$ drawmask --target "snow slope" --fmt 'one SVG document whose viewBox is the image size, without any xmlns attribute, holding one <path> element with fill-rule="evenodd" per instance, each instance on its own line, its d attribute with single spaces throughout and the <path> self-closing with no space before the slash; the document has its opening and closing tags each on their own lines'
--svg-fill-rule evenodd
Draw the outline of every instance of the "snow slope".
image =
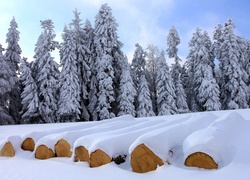
<svg viewBox="0 0 250 180">
<path fill-rule="evenodd" d="M 243 110 L 210 112 L 200 113 L 194 113 L 170 116 L 164 116 L 144 118 L 136 118 L 128 121 L 135 121 L 135 125 L 125 129 L 123 133 L 119 130 L 113 129 L 111 125 L 101 125 L 97 122 L 93 123 L 74 123 L 35 125 L 5 126 L 0 126 L 0 145 L 10 139 L 17 148 L 15 157 L 0 157 L 0 180 L 23 179 L 27 180 L 32 179 L 103 179 L 111 180 L 122 179 L 141 179 L 145 180 L 160 179 L 188 179 L 219 180 L 223 179 L 232 180 L 237 179 L 248 180 L 250 176 L 250 158 L 249 154 L 250 150 L 250 109 Z M 66 133 L 79 132 L 85 128 L 79 129 L 76 127 L 86 124 L 86 129 L 96 129 L 96 134 L 100 135 L 95 137 L 95 142 L 89 143 L 92 147 L 106 146 L 102 142 L 114 139 L 116 146 L 120 146 L 126 139 L 125 137 L 135 137 L 133 132 L 143 132 L 140 139 L 150 144 L 155 144 L 155 149 L 161 149 L 166 141 L 160 141 L 165 138 L 160 135 L 164 130 L 174 127 L 179 127 L 171 132 L 172 138 L 172 144 L 180 144 L 180 153 L 176 156 L 171 165 L 166 164 L 156 169 L 158 170 L 142 174 L 132 172 L 129 162 L 128 156 L 126 162 L 120 165 L 113 163 L 96 168 L 90 168 L 87 162 L 73 162 L 71 158 L 53 158 L 46 160 L 41 160 L 35 159 L 32 152 L 21 150 L 20 145 L 21 138 L 30 133 L 43 132 L 45 136 L 41 136 L 39 140 L 46 136 L 53 136 L 53 131 L 60 136 Z M 198 150 L 207 150 L 210 146 L 214 147 L 213 155 L 217 161 L 224 162 L 217 170 L 207 170 L 184 166 L 183 161 L 188 154 Z M 97 131 L 100 127 L 109 126 L 110 130 L 103 133 Z M 149 137 L 159 136 L 159 140 L 155 143 L 153 138 Z M 124 122 L 124 117 L 120 117 L 119 121 Z M 110 146 L 109 150 L 113 150 L 115 146 Z M 57 129 L 66 130 L 59 133 Z M 114 124 L 114 128 L 117 121 L 112 120 Z M 145 124 L 145 126 L 139 126 L 139 124 Z M 134 146 L 130 146 L 131 151 Z M 121 138 L 120 142 L 116 139 Z M 149 124 L 152 124 L 151 129 Z M 67 129 L 72 127 L 72 130 Z M 203 123 L 204 118 L 206 122 Z M 93 135 L 89 140 L 94 137 Z M 165 145 L 170 147 L 169 144 Z"/>
</svg>

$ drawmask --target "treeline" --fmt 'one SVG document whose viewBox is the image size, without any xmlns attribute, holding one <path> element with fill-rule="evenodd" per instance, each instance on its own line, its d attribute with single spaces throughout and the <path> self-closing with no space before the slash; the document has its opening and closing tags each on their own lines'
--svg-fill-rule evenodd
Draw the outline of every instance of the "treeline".
<svg viewBox="0 0 250 180">
<path fill-rule="evenodd" d="M 59 43 L 55 39 L 54 25 L 51 20 L 41 21 L 42 31 L 35 45 L 33 62 L 28 62 L 26 58 L 21 58 L 21 49 L 18 43 L 19 39 L 18 26 L 14 18 L 11 22 L 6 41 L 8 45 L 6 51 L 0 44 L 0 124 L 46 123 L 76 121 L 96 121 L 126 114 L 130 114 L 136 117 L 175 114 L 202 111 L 248 108 L 250 104 L 250 79 L 250 41 L 233 33 L 234 25 L 230 19 L 223 25 L 218 25 L 215 29 L 212 41 L 206 32 L 197 27 L 189 44 L 189 52 L 186 62 L 181 67 L 181 60 L 178 55 L 178 45 L 180 41 L 177 31 L 173 26 L 168 32 L 166 50 L 168 58 L 173 58 L 175 62 L 170 68 L 166 62 L 165 51 L 160 51 L 157 46 L 150 44 L 145 50 L 137 43 L 131 65 L 129 64 L 126 56 L 121 49 L 123 45 L 119 40 L 117 33 L 118 24 L 112 14 L 111 8 L 105 3 L 96 14 L 94 28 L 88 19 L 83 23 L 77 10 L 74 11 L 74 18 L 70 24 L 64 28 L 62 36 L 63 42 Z M 54 60 L 50 53 L 59 48 L 60 56 L 60 65 Z M 219 60 L 219 66 L 215 65 L 215 59 Z"/>
</svg>

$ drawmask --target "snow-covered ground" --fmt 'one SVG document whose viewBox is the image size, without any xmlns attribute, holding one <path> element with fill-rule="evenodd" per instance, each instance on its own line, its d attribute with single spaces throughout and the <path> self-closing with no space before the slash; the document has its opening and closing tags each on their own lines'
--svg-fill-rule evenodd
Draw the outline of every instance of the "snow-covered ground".
<svg viewBox="0 0 250 180">
<path fill-rule="evenodd" d="M 250 109 L 243 110 L 196 113 L 168 116 L 164 116 L 144 118 L 134 118 L 130 116 L 124 116 L 99 122 L 32 125 L 4 126 L 0 126 L 0 150 L 8 140 L 15 146 L 15 157 L 0 157 L 0 180 L 19 179 L 61 179 L 105 179 L 110 180 L 115 179 L 141 179 L 145 180 L 160 179 L 166 179 L 219 180 L 223 179 L 232 180 L 248 180 L 250 176 Z M 171 158 L 170 165 L 166 163 L 162 166 L 158 167 L 157 170 L 142 174 L 132 172 L 130 165 L 130 160 L 128 155 L 125 163 L 117 165 L 113 162 L 97 168 L 90 168 L 88 162 L 73 162 L 72 158 L 61 158 L 57 157 L 45 160 L 39 160 L 34 157 L 34 152 L 24 151 L 20 148 L 20 143 L 27 137 L 31 137 L 39 144 L 46 144 L 53 149 L 53 145 L 58 140 L 63 138 L 69 141 L 73 152 L 76 146 L 85 145 L 91 152 L 98 148 L 103 149 L 110 155 L 114 155 L 120 152 L 129 154 L 138 145 L 143 143 L 149 147 L 156 155 L 165 160 Z M 213 156 L 218 165 L 218 170 L 208 170 L 191 167 L 186 167 L 184 164 L 185 159 L 189 154 L 198 151 L 202 151 Z M 169 150 L 173 150 L 174 154 L 170 157 L 166 156 Z M 175 151 L 177 146 L 178 151 Z"/>
</svg>

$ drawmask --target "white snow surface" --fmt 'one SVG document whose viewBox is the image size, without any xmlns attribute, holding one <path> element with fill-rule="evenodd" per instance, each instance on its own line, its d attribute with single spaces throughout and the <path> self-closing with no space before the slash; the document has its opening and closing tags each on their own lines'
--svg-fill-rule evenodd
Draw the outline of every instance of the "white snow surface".
<svg viewBox="0 0 250 180">
<path fill-rule="evenodd" d="M 123 179 L 138 180 L 136 179 L 150 180 L 154 179 L 163 180 L 167 179 L 222 180 L 220 179 L 234 180 L 239 179 L 244 180 L 248 180 L 250 176 L 250 158 L 249 154 L 250 150 L 250 109 L 243 109 L 245 110 L 222 111 L 163 116 L 156 117 L 134 118 L 130 116 L 126 116 L 98 122 L 52 124 L 40 125 L 26 125 L 0 126 L 0 151 L 4 144 L 8 141 L 12 143 L 15 149 L 16 153 L 14 157 L 0 157 L 0 180 L 6 180 L 55 179 L 97 179 L 110 180 Z M 66 138 L 75 145 L 87 145 L 92 150 L 98 148 L 103 149 L 111 155 L 124 151 L 131 152 L 139 143 L 144 143 L 162 158 L 169 158 L 168 150 L 172 150 L 175 158 L 172 158 L 170 166 L 166 163 L 155 171 L 142 174 L 132 172 L 128 156 L 125 163 L 117 166 L 114 162 L 97 168 L 90 168 L 87 162 L 73 162 L 72 158 L 59 158 L 57 157 L 46 160 L 37 160 L 32 152 L 21 150 L 20 144 L 24 138 L 29 136 L 41 142 L 44 138 L 44 143 L 50 144 L 51 139 Z M 202 151 L 211 155 L 219 165 L 218 170 L 207 170 L 188 167 L 184 166 L 184 160 L 191 152 Z M 121 127 L 120 123 L 129 124 L 133 125 L 126 127 Z M 85 136 L 84 132 L 90 132 Z"/>
</svg>

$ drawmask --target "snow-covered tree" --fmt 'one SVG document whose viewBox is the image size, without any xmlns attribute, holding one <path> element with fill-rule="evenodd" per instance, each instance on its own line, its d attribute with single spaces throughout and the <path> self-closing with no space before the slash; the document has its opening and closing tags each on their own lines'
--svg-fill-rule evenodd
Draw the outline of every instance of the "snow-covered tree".
<svg viewBox="0 0 250 180">
<path fill-rule="evenodd" d="M 142 75 L 145 75 L 146 63 L 146 53 L 143 49 L 139 44 L 135 44 L 136 48 L 133 56 L 131 67 L 132 77 L 134 81 L 135 87 L 137 88 L 139 84 L 139 80 Z"/>
<path fill-rule="evenodd" d="M 32 76 L 32 72 L 31 71 L 30 66 L 26 60 L 26 58 L 24 58 L 21 60 L 20 69 L 20 81 L 22 85 L 23 89 L 22 90 L 21 97 L 22 109 L 21 113 L 22 117 L 21 123 L 38 123 L 40 118 L 38 117 L 39 115 L 39 102 L 38 98 L 37 87 L 35 82 Z"/>
<path fill-rule="evenodd" d="M 234 24 L 230 18 L 225 25 L 221 34 L 219 34 L 222 37 L 218 37 L 218 33 L 214 36 L 216 43 L 220 46 L 216 46 L 216 52 L 220 52 L 218 57 L 220 64 L 219 64 L 222 76 L 221 90 L 222 108 L 225 109 L 230 109 L 249 108 L 248 103 L 249 99 L 248 92 L 248 88 L 244 80 L 244 71 L 240 62 L 239 63 L 240 52 L 240 48 L 237 42 L 237 38 L 233 32 Z"/>
<path fill-rule="evenodd" d="M 8 63 L 3 55 L 4 47 L 3 49 L 1 43 L 0 45 L 0 124 L 3 125 L 9 124 L 13 124 L 15 123 L 12 117 L 10 116 L 8 108 L 9 107 L 9 103 L 8 98 L 9 100 L 9 95 L 15 84 L 17 80 L 13 73 L 13 72 L 9 63 L 9 61 Z"/>
<path fill-rule="evenodd" d="M 95 66 L 96 60 L 96 56 L 94 44 L 94 30 L 89 20 L 86 20 L 85 23 L 84 29 L 86 33 L 87 45 L 86 45 L 88 49 L 89 49 L 91 53 L 87 55 L 87 63 L 89 66 L 91 73 L 90 80 L 88 84 L 88 102 L 89 100 L 88 106 L 88 110 L 90 114 L 90 120 L 96 121 L 97 119 L 98 121 L 98 114 L 96 109 L 97 105 L 97 85 L 98 87 L 96 75 L 97 75 L 97 70 Z"/>
<path fill-rule="evenodd" d="M 87 85 L 90 80 L 90 77 L 91 73 L 90 68 L 87 62 L 87 55 L 91 53 L 89 49 L 87 47 L 87 38 L 86 33 L 82 25 L 80 17 L 80 13 L 76 9 L 74 12 L 75 17 L 72 22 L 71 24 L 73 27 L 74 34 L 74 38 L 76 43 L 76 50 L 77 68 L 78 76 L 80 84 L 80 98 L 81 114 L 80 118 L 85 121 L 88 121 L 90 117 L 87 108 L 87 102 L 88 98 Z"/>
<path fill-rule="evenodd" d="M 64 31 L 64 32 L 62 36 L 63 40 L 60 50 L 61 62 L 62 69 L 60 73 L 59 79 L 60 83 L 60 94 L 58 102 L 58 111 L 57 111 L 59 118 L 61 122 L 70 121 L 72 122 L 77 121 L 80 119 L 80 87 L 77 70 L 76 47 L 75 38 L 74 40 L 73 32 L 66 27 L 65 26 Z"/>
<path fill-rule="evenodd" d="M 119 108 L 120 112 L 119 110 L 118 116 L 124 115 L 126 114 L 130 114 L 133 116 L 135 116 L 135 108 L 134 103 L 135 97 L 137 92 L 136 92 L 132 78 L 130 72 L 130 68 L 126 58 L 125 56 L 126 60 L 125 59 L 123 67 L 122 71 L 120 83 Z"/>
<path fill-rule="evenodd" d="M 15 77 L 14 79 L 16 80 L 15 85 L 11 91 L 9 95 L 9 112 L 10 114 L 13 118 L 16 123 L 19 123 L 20 117 L 19 111 L 21 110 L 20 90 L 20 83 L 17 77 L 17 73 L 19 72 L 19 65 L 21 57 L 21 49 L 18 43 L 20 38 L 19 37 L 18 25 L 15 20 L 15 18 L 14 17 L 10 23 L 10 27 L 7 34 L 6 42 L 8 45 L 6 49 L 5 57 L 6 59 L 9 63 L 11 68 L 10 69 L 14 72 L 12 73 Z"/>
<path fill-rule="evenodd" d="M 45 30 L 41 34 L 35 46 L 35 54 L 34 58 L 35 60 L 33 70 L 34 78 L 37 85 L 39 102 L 39 113 L 41 117 L 41 122 L 51 123 L 56 121 L 56 116 L 57 107 L 58 91 L 58 78 L 59 74 L 58 65 L 51 56 L 51 51 L 55 50 L 59 46 L 58 42 L 54 40 L 56 35 L 53 30 L 54 26 L 52 20 L 45 20 L 41 22 L 41 27 Z"/>
<path fill-rule="evenodd" d="M 145 71 L 146 78 L 149 84 L 149 88 L 151 92 L 151 96 L 154 113 L 155 111 L 157 114 L 157 97 L 156 80 L 156 75 L 158 70 L 157 65 L 160 52 L 159 51 L 158 47 L 152 44 L 149 44 L 146 50 L 147 50 L 146 53 L 147 54 L 146 59 L 146 73 Z"/>
<path fill-rule="evenodd" d="M 192 82 L 190 84 L 192 85 L 190 89 L 192 89 L 193 93 L 192 98 L 193 96 L 192 106 L 194 111 L 217 110 L 219 110 L 221 106 L 219 96 L 219 87 L 215 80 L 213 76 L 212 58 L 213 58 L 211 50 L 213 51 L 210 46 L 208 46 L 209 39 L 206 33 L 202 33 L 201 29 L 197 28 L 189 44 L 190 50 L 188 57 L 189 68 L 189 72 L 190 78 Z"/>
<path fill-rule="evenodd" d="M 158 65 L 158 70 L 156 79 L 157 93 L 158 115 L 165 115 L 176 114 L 177 110 L 175 98 L 176 98 L 175 89 L 172 78 L 170 74 L 168 65 L 167 65 L 166 61 L 163 50 L 160 54 Z"/>
<path fill-rule="evenodd" d="M 138 97 L 137 102 L 138 100 L 138 106 L 136 114 L 137 114 L 137 117 L 142 117 L 155 116 L 155 114 L 153 110 L 152 103 L 150 96 L 150 93 L 147 80 L 146 81 L 145 75 L 142 75 L 139 82 Z"/>
<path fill-rule="evenodd" d="M 119 40 L 118 41 L 117 28 L 118 24 L 116 23 L 115 19 L 112 14 L 111 9 L 107 4 L 103 4 L 100 9 L 95 19 L 94 39 L 94 43 L 96 52 L 96 67 L 98 87 L 98 94 L 97 92 L 98 97 L 97 110 L 99 115 L 99 119 L 113 118 L 115 116 L 113 108 L 115 109 L 117 107 L 112 106 L 115 102 L 115 96 L 114 83 L 115 79 L 114 74 L 115 74 L 114 65 L 116 60 L 114 54 L 117 53 L 117 48 L 122 46 Z"/>
<path fill-rule="evenodd" d="M 177 30 L 173 26 L 169 31 L 169 33 L 167 37 L 167 44 L 168 48 L 167 49 L 168 57 L 170 58 L 174 58 L 174 62 L 175 62 L 172 66 L 171 71 L 171 75 L 173 80 L 174 88 L 175 86 L 176 101 L 177 113 L 185 113 L 189 112 L 188 106 L 187 104 L 185 91 L 184 91 L 181 79 L 182 68 L 180 64 L 181 59 L 179 57 L 177 54 L 178 53 L 178 49 L 177 47 L 180 43 L 180 39 Z"/>
</svg>

